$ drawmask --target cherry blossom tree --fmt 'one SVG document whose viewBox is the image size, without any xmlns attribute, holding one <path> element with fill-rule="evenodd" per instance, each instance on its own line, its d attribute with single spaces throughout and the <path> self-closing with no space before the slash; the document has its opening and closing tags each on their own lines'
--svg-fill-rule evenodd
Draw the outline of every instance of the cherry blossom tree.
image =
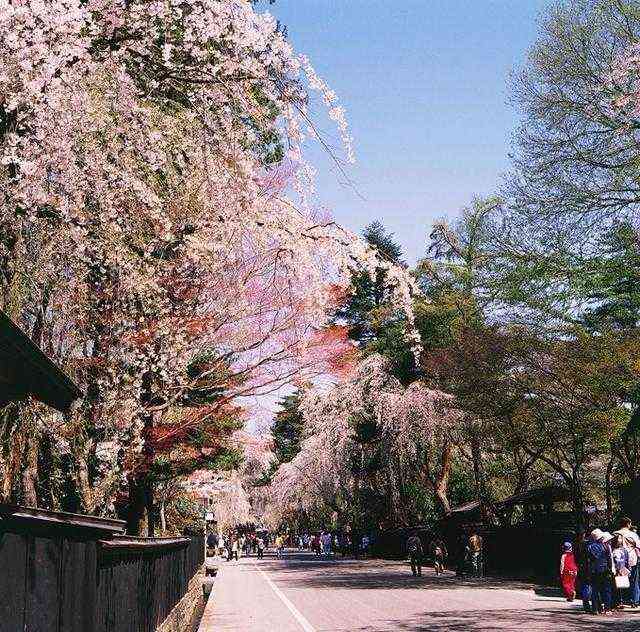
<svg viewBox="0 0 640 632">
<path fill-rule="evenodd" d="M 66 447 L 76 465 L 72 475 L 85 511 L 110 512 L 117 492 L 128 500 L 130 529 L 136 531 L 144 507 L 154 504 L 148 473 L 159 452 L 224 415 L 238 398 L 275 391 L 301 373 L 320 371 L 314 348 L 333 299 L 332 286 L 344 284 L 348 269 L 375 265 L 376 256 L 364 243 L 314 210 L 313 170 L 302 158 L 307 139 L 329 146 L 316 132 L 309 108 L 314 92 L 324 103 L 342 138 L 347 162 L 354 157 L 343 108 L 306 57 L 296 54 L 272 17 L 243 0 L 124 2 L 117 0 L 28 0 L 18 3 L 0 0 L 0 185 L 3 191 L 0 212 L 1 305 L 58 361 L 73 373 L 87 394 L 66 421 Z M 400 304 L 410 307 L 412 286 L 407 274 L 389 265 L 389 276 Z M 201 388 L 220 392 L 216 400 L 185 406 Z M 208 358 L 197 373 L 190 371 L 196 358 Z"/>
<path fill-rule="evenodd" d="M 389 362 L 378 355 L 370 355 L 359 364 L 350 378 L 336 384 L 324 391 L 315 389 L 307 394 L 302 403 L 305 437 L 300 451 L 293 460 L 280 466 L 274 477 L 270 490 L 271 498 L 269 521 L 273 526 L 302 510 L 311 513 L 327 507 L 357 528 L 362 522 L 363 493 L 389 499 L 390 506 L 385 508 L 397 522 L 404 521 L 402 489 L 408 478 L 415 477 L 430 487 L 447 511 L 446 485 L 452 462 L 452 445 L 459 419 L 451 397 L 418 381 L 405 388 L 391 375 Z M 376 479 L 370 478 L 370 458 L 382 459 L 382 466 L 375 469 Z M 363 435 L 368 427 L 375 440 L 364 446 Z M 376 455 L 370 451 L 375 443 Z"/>
</svg>

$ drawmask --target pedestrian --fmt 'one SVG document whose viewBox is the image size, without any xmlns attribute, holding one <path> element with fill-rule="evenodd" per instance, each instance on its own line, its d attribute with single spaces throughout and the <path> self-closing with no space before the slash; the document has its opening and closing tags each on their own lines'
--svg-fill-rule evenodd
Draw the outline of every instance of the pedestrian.
<svg viewBox="0 0 640 632">
<path fill-rule="evenodd" d="M 469 538 L 468 543 L 471 570 L 474 576 L 482 578 L 484 565 L 483 552 L 483 538 L 474 532 Z"/>
<path fill-rule="evenodd" d="M 223 534 L 220 534 L 218 540 L 218 555 L 223 558 L 225 557 L 226 553 L 226 544 L 225 539 Z"/>
<path fill-rule="evenodd" d="M 604 532 L 599 529 L 595 529 L 591 532 L 590 541 L 587 546 L 587 556 L 590 574 L 591 594 L 591 606 L 593 614 L 609 614 L 611 607 L 611 577 L 613 564 L 610 549 L 606 544 L 610 538 L 610 534 Z"/>
<path fill-rule="evenodd" d="M 330 556 L 332 552 L 332 536 L 330 532 L 325 532 L 322 536 L 322 547 L 324 555 Z"/>
<path fill-rule="evenodd" d="M 623 517 L 620 522 L 620 529 L 613 534 L 615 535 L 619 534 L 624 537 L 624 541 L 628 556 L 628 563 L 630 571 L 629 578 L 630 585 L 626 591 L 626 602 L 633 608 L 637 608 L 640 602 L 640 580 L 639 576 L 640 566 L 638 563 L 640 547 L 640 539 L 634 529 L 631 519 L 627 517 Z"/>
<path fill-rule="evenodd" d="M 239 542 L 238 538 L 234 536 L 233 539 L 231 547 L 231 554 L 229 559 L 231 559 L 235 558 L 236 561 L 239 561 L 239 554 L 238 556 L 239 548 Z"/>
<path fill-rule="evenodd" d="M 263 538 L 258 536 L 256 544 L 257 548 L 257 555 L 258 559 L 263 559 L 264 555 L 265 543 Z"/>
<path fill-rule="evenodd" d="M 349 546 L 349 542 L 347 534 L 341 533 L 339 537 L 339 545 L 342 558 L 345 558 L 348 552 Z"/>
<path fill-rule="evenodd" d="M 361 539 L 361 542 L 360 547 L 364 558 L 365 557 L 366 558 L 369 550 L 370 540 L 369 536 L 366 534 L 364 534 Z"/>
<path fill-rule="evenodd" d="M 631 572 L 629 565 L 629 555 L 625 545 L 624 535 L 618 533 L 612 537 L 612 555 L 614 566 L 614 579 L 612 605 L 617 609 L 623 609 L 623 590 L 626 595 L 630 586 L 629 576 Z"/>
<path fill-rule="evenodd" d="M 436 575 L 440 575 L 444 573 L 446 559 L 448 554 L 445 543 L 440 537 L 436 537 L 432 542 L 430 551 L 434 561 L 434 570 Z"/>
<path fill-rule="evenodd" d="M 210 531 L 207 536 L 207 557 L 211 557 L 215 555 L 218 544 L 218 538 L 216 534 L 212 531 Z"/>
<path fill-rule="evenodd" d="M 422 576 L 422 571 L 423 549 L 422 543 L 417 531 L 412 531 L 406 542 L 406 551 L 410 561 L 412 576 Z"/>
<path fill-rule="evenodd" d="M 278 534 L 275 539 L 276 555 L 278 559 L 282 558 L 284 549 L 284 538 L 282 535 Z"/>
<path fill-rule="evenodd" d="M 578 538 L 575 549 L 574 554 L 578 569 L 577 576 L 577 586 L 583 606 L 584 613 L 589 613 L 593 610 L 591 606 L 592 590 L 590 580 L 590 575 L 587 551 L 587 545 L 590 539 L 588 533 L 583 531 Z"/>
<path fill-rule="evenodd" d="M 560 559 L 560 577 L 562 589 L 567 601 L 571 602 L 575 599 L 576 591 L 576 580 L 578 572 L 578 568 L 572 546 L 570 542 L 563 543 L 563 552 Z"/>
</svg>

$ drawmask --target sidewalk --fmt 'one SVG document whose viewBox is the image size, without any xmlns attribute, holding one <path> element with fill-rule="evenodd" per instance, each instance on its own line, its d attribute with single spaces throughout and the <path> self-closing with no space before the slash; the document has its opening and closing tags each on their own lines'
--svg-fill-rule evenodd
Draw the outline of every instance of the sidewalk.
<svg viewBox="0 0 640 632">
<path fill-rule="evenodd" d="M 218 573 L 201 622 L 197 632 L 274 632 L 304 632 L 312 629 L 303 617 L 257 565 L 255 558 L 242 558 L 238 561 L 229 562 L 223 561 L 218 562 Z"/>
</svg>

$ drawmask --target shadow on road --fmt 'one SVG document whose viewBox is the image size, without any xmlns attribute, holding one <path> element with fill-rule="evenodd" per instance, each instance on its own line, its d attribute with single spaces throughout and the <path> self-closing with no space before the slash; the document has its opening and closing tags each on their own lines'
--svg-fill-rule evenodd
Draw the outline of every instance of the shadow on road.
<svg viewBox="0 0 640 632">
<path fill-rule="evenodd" d="M 530 632 L 565 630 L 575 630 L 581 632 L 602 632 L 614 630 L 618 632 L 637 632 L 640 628 L 640 614 L 637 618 L 621 620 L 619 616 L 606 617 L 596 617 L 584 614 L 579 610 L 555 609 L 551 608 L 526 611 L 521 609 L 507 610 L 488 610 L 427 612 L 409 620 L 389 620 L 384 623 L 391 629 L 407 632 L 485 632 L 503 630 L 507 631 L 520 630 Z M 354 629 L 350 632 L 375 632 L 380 628 L 368 626 Z"/>
<path fill-rule="evenodd" d="M 431 568 L 425 567 L 422 577 L 413 577 L 408 563 L 371 560 L 358 561 L 354 560 L 333 560 L 289 557 L 283 561 L 269 560 L 262 566 L 265 570 L 277 573 L 278 581 L 287 585 L 320 589 L 340 588 L 347 589 L 410 589 L 423 588 L 428 590 L 481 588 L 487 589 L 534 590 L 539 594 L 557 596 L 561 593 L 552 587 L 544 587 L 528 582 L 487 577 L 479 579 L 473 578 L 460 579 L 452 572 L 447 572 L 442 576 L 436 576 Z"/>
</svg>

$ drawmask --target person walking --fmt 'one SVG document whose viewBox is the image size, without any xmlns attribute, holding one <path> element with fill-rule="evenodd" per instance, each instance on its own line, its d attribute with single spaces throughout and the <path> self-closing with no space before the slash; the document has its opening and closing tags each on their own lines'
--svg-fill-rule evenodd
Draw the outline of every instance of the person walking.
<svg viewBox="0 0 640 632">
<path fill-rule="evenodd" d="M 216 553 L 218 545 L 218 538 L 216 534 L 212 531 L 210 531 L 207 536 L 207 557 L 213 557 Z"/>
<path fill-rule="evenodd" d="M 620 522 L 620 527 L 618 531 L 614 532 L 614 536 L 619 535 L 623 535 L 625 548 L 627 551 L 629 572 L 629 588 L 625 591 L 626 601 L 630 607 L 637 608 L 640 603 L 640 580 L 639 576 L 640 564 L 638 563 L 640 551 L 640 539 L 633 526 L 631 519 L 627 517 L 623 517 Z"/>
<path fill-rule="evenodd" d="M 560 559 L 560 578 L 562 589 L 567 601 L 571 602 L 575 599 L 576 591 L 576 580 L 578 572 L 578 568 L 573 550 L 573 545 L 569 542 L 563 543 L 563 552 Z"/>
<path fill-rule="evenodd" d="M 610 549 L 606 544 L 610 538 L 610 534 L 604 532 L 599 529 L 595 529 L 591 532 L 590 541 L 587 545 L 587 556 L 589 568 L 591 589 L 591 606 L 593 614 L 609 614 L 611 606 L 611 577 L 613 564 Z"/>
<path fill-rule="evenodd" d="M 370 539 L 368 535 L 364 534 L 361 539 L 361 544 L 360 542 L 362 554 L 366 559 L 369 549 L 370 543 Z"/>
<path fill-rule="evenodd" d="M 284 537 L 281 535 L 279 533 L 275 540 L 276 554 L 277 558 L 280 559 L 282 558 L 284 549 Z"/>
<path fill-rule="evenodd" d="M 483 541 L 482 537 L 474 532 L 469 538 L 468 543 L 471 569 L 474 576 L 478 577 L 482 577 L 484 568 L 483 549 Z"/>
<path fill-rule="evenodd" d="M 587 551 L 587 546 L 590 540 L 589 533 L 582 531 L 577 541 L 574 552 L 574 557 L 578 568 L 577 575 L 577 587 L 583 606 L 584 613 L 590 613 L 592 610 L 591 604 L 592 590 L 590 580 L 590 576 Z"/>
<path fill-rule="evenodd" d="M 417 531 L 413 531 L 407 539 L 406 544 L 406 551 L 410 561 L 412 576 L 422 576 L 423 546 Z"/>
<path fill-rule="evenodd" d="M 257 555 L 258 559 L 263 559 L 264 555 L 265 543 L 263 538 L 258 536 L 256 544 L 257 548 Z"/>
<path fill-rule="evenodd" d="M 445 543 L 441 538 L 437 537 L 431 544 L 431 548 L 430 552 L 433 558 L 434 564 L 434 570 L 436 575 L 440 575 L 444 573 L 446 559 L 448 554 Z"/>
<path fill-rule="evenodd" d="M 329 556 L 332 554 L 332 536 L 330 532 L 325 532 L 322 536 L 322 546 L 324 555 Z"/>
<path fill-rule="evenodd" d="M 625 546 L 624 536 L 618 532 L 611 541 L 612 555 L 614 567 L 614 580 L 612 600 L 612 606 L 616 609 L 623 609 L 623 591 L 626 595 L 630 586 L 629 576 L 631 572 L 629 565 L 629 554 Z"/>
<path fill-rule="evenodd" d="M 234 557 L 237 562 L 239 559 L 239 554 L 238 556 L 239 548 L 239 542 L 238 538 L 234 536 L 233 539 L 231 546 L 231 550 L 230 552 L 231 554 L 229 560 L 233 559 Z"/>
</svg>

